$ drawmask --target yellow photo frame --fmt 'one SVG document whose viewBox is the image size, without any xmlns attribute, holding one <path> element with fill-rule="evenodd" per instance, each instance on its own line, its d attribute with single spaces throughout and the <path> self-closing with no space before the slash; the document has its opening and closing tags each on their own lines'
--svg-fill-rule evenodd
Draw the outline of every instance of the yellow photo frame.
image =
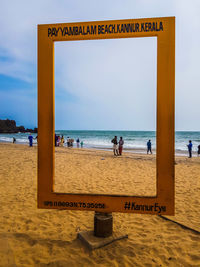
<svg viewBox="0 0 200 267">
<path fill-rule="evenodd" d="M 162 18 L 155 18 L 135 19 L 111 21 L 101 21 L 70 23 L 38 25 L 38 208 L 78 210 L 87 210 L 107 213 L 112 212 L 141 213 L 139 214 L 153 214 L 174 215 L 175 205 L 174 148 L 174 128 L 175 106 L 175 17 L 164 17 Z M 60 193 L 54 192 L 55 158 L 55 149 L 54 145 L 55 141 L 55 107 L 54 62 L 54 42 L 59 41 L 67 41 L 122 38 L 136 38 L 139 37 L 157 37 L 157 106 L 156 141 L 157 145 L 156 152 L 156 179 L 157 195 L 152 197 L 117 195 Z"/>
</svg>

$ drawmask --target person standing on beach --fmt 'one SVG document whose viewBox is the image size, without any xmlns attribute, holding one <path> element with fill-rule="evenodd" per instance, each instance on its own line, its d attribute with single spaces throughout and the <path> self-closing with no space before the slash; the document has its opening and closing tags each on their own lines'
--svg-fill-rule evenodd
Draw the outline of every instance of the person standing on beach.
<svg viewBox="0 0 200 267">
<path fill-rule="evenodd" d="M 31 134 L 28 136 L 29 142 L 29 146 L 32 147 L 33 143 L 33 136 Z"/>
<path fill-rule="evenodd" d="M 80 145 L 81 143 L 81 148 L 83 148 L 83 141 L 81 141 L 81 142 Z"/>
<path fill-rule="evenodd" d="M 65 140 L 64 141 L 64 136 L 62 135 L 60 143 L 60 144 L 63 148 L 64 144 Z"/>
<path fill-rule="evenodd" d="M 58 137 L 55 133 L 55 146 L 57 146 L 58 138 Z"/>
<path fill-rule="evenodd" d="M 16 139 L 17 138 L 13 137 L 13 144 L 16 143 Z"/>
<path fill-rule="evenodd" d="M 189 154 L 189 158 L 192 158 L 192 142 L 193 141 L 189 140 L 189 144 L 187 145 Z"/>
<path fill-rule="evenodd" d="M 67 147 L 69 147 L 70 146 L 69 137 L 67 137 Z"/>
<path fill-rule="evenodd" d="M 61 139 L 59 135 L 57 137 L 57 146 L 60 146 L 60 143 Z"/>
<path fill-rule="evenodd" d="M 122 137 L 120 137 L 119 144 L 119 155 L 122 155 L 123 145 L 124 145 L 124 141 Z"/>
<path fill-rule="evenodd" d="M 147 154 L 150 152 L 152 154 L 151 141 L 150 139 L 147 143 Z"/>
<path fill-rule="evenodd" d="M 119 155 L 118 152 L 117 144 L 118 146 L 117 137 L 116 135 L 112 140 L 111 142 L 113 143 L 113 151 L 115 156 L 118 156 Z"/>
<path fill-rule="evenodd" d="M 76 141 L 77 145 L 77 148 L 79 148 L 79 144 L 80 142 L 79 137 Z"/>
</svg>

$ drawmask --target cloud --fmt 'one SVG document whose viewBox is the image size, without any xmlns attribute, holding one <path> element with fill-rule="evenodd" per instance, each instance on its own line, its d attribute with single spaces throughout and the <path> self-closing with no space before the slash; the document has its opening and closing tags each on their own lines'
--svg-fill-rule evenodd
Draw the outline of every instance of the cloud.
<svg viewBox="0 0 200 267">
<path fill-rule="evenodd" d="M 115 129 L 131 127 L 135 129 L 145 127 L 155 129 L 156 89 L 156 54 L 157 48 L 156 44 L 157 38 L 137 38 L 135 39 L 103 40 L 95 41 L 69 42 L 65 43 L 61 42 L 55 44 L 56 91 L 62 88 L 63 92 L 63 98 L 65 98 L 65 92 L 75 95 L 77 100 L 72 111 L 65 114 L 72 114 L 77 113 L 82 114 L 82 120 L 86 125 L 88 121 L 98 128 L 104 128 L 103 125 L 111 129 Z M 142 123 L 147 116 L 146 123 Z M 82 110 L 80 105 L 85 106 Z"/>
<path fill-rule="evenodd" d="M 30 128 L 37 127 L 37 109 L 36 94 L 36 90 L 30 91 L 29 90 L 28 94 L 26 90 L 21 90 L 19 89 L 16 94 L 16 92 L 12 90 L 6 91 L 0 90 L 0 97 L 1 101 L 0 110 L 0 118 L 4 119 L 8 118 L 9 119 L 15 119 L 17 124 L 18 125 L 22 125 L 28 128 L 32 127 Z"/>
</svg>

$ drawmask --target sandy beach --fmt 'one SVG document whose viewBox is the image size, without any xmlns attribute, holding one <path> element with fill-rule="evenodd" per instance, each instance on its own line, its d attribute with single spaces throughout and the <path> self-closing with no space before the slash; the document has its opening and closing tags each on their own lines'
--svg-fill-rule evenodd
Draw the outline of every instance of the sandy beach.
<svg viewBox="0 0 200 267">
<path fill-rule="evenodd" d="M 167 217 L 175 222 L 166 220 L 158 216 L 146 215 L 113 213 L 114 225 L 114 231 L 129 235 L 128 239 L 117 241 L 105 247 L 91 251 L 83 245 L 81 241 L 76 238 L 79 230 L 93 230 L 93 224 L 94 212 L 83 211 L 45 210 L 37 209 L 37 147 L 30 148 L 26 145 L 6 144 L 0 142 L 0 187 L 1 199 L 0 234 L 0 266 L 52 266 L 56 267 L 75 266 L 200 266 L 200 158 L 176 157 L 175 173 L 176 189 L 176 215 Z M 128 153 L 124 153 L 122 157 L 114 157 L 111 151 L 95 150 L 89 149 L 63 148 L 57 147 L 56 152 L 55 192 L 116 194 L 147 195 L 156 195 L 156 180 L 155 175 L 156 167 L 155 155 L 144 155 Z M 184 228 L 174 222 L 182 224 L 190 228 Z"/>
</svg>

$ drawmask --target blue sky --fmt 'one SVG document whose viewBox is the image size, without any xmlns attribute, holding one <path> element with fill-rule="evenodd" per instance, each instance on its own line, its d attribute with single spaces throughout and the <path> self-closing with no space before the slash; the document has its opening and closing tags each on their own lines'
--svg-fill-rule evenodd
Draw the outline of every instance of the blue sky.
<svg viewBox="0 0 200 267">
<path fill-rule="evenodd" d="M 27 127 L 37 127 L 37 24 L 50 23 L 107 20 L 172 16 L 176 16 L 176 130 L 200 130 L 199 118 L 200 80 L 199 70 L 200 54 L 199 50 L 200 44 L 199 28 L 200 24 L 200 0 L 174 0 L 164 1 L 156 0 L 148 1 L 144 0 L 136 1 L 132 0 L 116 1 L 77 0 L 69 1 L 38 0 L 34 1 L 6 1 L 0 0 L 0 23 L 1 27 L 0 50 L 0 118 L 15 119 L 18 125 L 23 125 Z M 56 129 L 97 129 L 130 130 L 155 130 L 156 114 L 156 38 L 139 38 L 137 39 L 103 40 L 92 41 L 64 42 L 55 44 L 55 77 L 56 99 Z"/>
</svg>

